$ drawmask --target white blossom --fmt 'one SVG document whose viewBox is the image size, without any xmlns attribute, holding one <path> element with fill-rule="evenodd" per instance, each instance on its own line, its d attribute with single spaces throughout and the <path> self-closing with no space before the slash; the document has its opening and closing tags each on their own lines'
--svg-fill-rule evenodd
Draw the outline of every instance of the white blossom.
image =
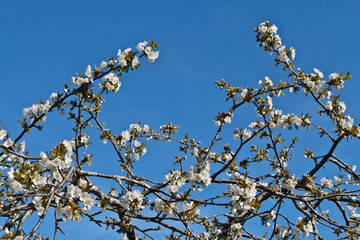
<svg viewBox="0 0 360 240">
<path fill-rule="evenodd" d="M 37 186 L 41 187 L 45 186 L 47 182 L 47 178 L 42 176 L 37 173 L 36 173 L 35 177 L 33 179 L 33 183 Z"/>
<path fill-rule="evenodd" d="M 325 177 L 324 176 L 321 180 L 321 181 L 324 185 L 326 188 L 332 188 L 333 187 L 332 180 Z"/>
<path fill-rule="evenodd" d="M 186 177 L 182 176 L 181 171 L 180 173 L 177 169 L 176 171 L 171 172 L 164 177 L 163 182 L 168 184 L 166 187 L 167 191 L 172 193 L 176 193 L 180 187 L 184 185 L 186 182 Z"/>
<path fill-rule="evenodd" d="M 295 58 L 296 52 L 295 54 L 295 49 L 292 47 L 291 46 L 289 50 L 291 54 L 292 55 L 290 55 L 292 60 L 296 59 Z"/>
<path fill-rule="evenodd" d="M 339 78 L 339 74 L 337 73 L 332 73 L 328 76 L 330 80 L 333 80 Z"/>
<path fill-rule="evenodd" d="M 126 193 L 122 202 L 122 204 L 126 209 L 130 209 L 130 207 L 141 208 L 142 208 L 143 197 L 142 193 L 138 190 L 132 190 L 134 191 L 129 191 Z"/>
<path fill-rule="evenodd" d="M 92 71 L 91 67 L 89 64 L 86 69 L 85 76 L 89 78 L 91 80 L 93 80 Z"/>
<path fill-rule="evenodd" d="M 32 201 L 35 206 L 35 208 L 38 212 L 39 217 L 40 216 L 42 215 L 44 211 L 44 207 L 42 205 L 42 198 L 38 196 L 37 196 L 32 200 L 34 201 Z"/>
<path fill-rule="evenodd" d="M 8 148 L 12 146 L 13 144 L 12 140 L 10 139 L 12 138 L 7 138 L 5 142 L 3 144 L 4 147 Z"/>
<path fill-rule="evenodd" d="M 231 117 L 229 116 L 227 116 L 224 118 L 224 122 L 229 123 L 231 123 Z"/>
<path fill-rule="evenodd" d="M 71 208 L 70 206 L 66 206 L 62 208 L 57 208 L 56 211 L 58 215 L 66 217 L 64 218 L 66 219 L 71 219 L 73 217 L 73 213 Z"/>
<path fill-rule="evenodd" d="M 324 76 L 322 72 L 318 69 L 314 68 L 314 71 L 317 75 L 318 76 L 321 78 L 325 77 Z"/>
<path fill-rule="evenodd" d="M 340 112 L 344 113 L 346 111 L 346 107 L 345 102 L 338 102 L 340 109 L 339 108 Z"/>
<path fill-rule="evenodd" d="M 139 58 L 138 57 L 134 57 L 132 61 L 132 67 L 135 67 L 140 65 Z"/>
<path fill-rule="evenodd" d="M 333 106 L 331 101 L 327 101 L 325 108 L 330 111 L 334 110 L 333 109 Z"/>
<path fill-rule="evenodd" d="M 248 92 L 248 89 L 243 89 L 240 96 L 242 99 L 246 99 L 245 98 Z"/>
<path fill-rule="evenodd" d="M 288 62 L 289 60 L 288 56 L 286 55 L 286 51 L 285 46 L 281 46 L 280 48 L 279 46 L 278 53 L 279 54 L 275 59 L 281 62 Z"/>
<path fill-rule="evenodd" d="M 0 132 L 0 141 L 4 141 L 3 140 L 5 137 L 7 133 L 5 129 L 1 129 Z"/>
<path fill-rule="evenodd" d="M 243 139 L 246 140 L 250 138 L 252 134 L 252 131 L 247 129 L 244 129 L 243 135 Z"/>
<path fill-rule="evenodd" d="M 139 52 L 143 52 L 145 48 L 145 46 L 149 43 L 146 41 L 142 41 L 144 42 L 139 42 L 136 47 L 136 48 Z"/>
<path fill-rule="evenodd" d="M 100 69 L 102 70 L 106 68 L 107 67 L 107 63 L 104 61 L 102 61 L 100 65 Z"/>
<path fill-rule="evenodd" d="M 241 229 L 242 227 L 243 226 L 239 223 L 235 223 L 231 225 L 231 229 L 234 231 L 237 231 Z"/>
<path fill-rule="evenodd" d="M 117 76 L 113 73 L 110 73 L 106 75 L 103 77 L 104 84 L 103 87 L 110 91 L 117 92 L 119 89 L 121 85 L 121 82 L 119 82 L 119 77 Z"/>
<path fill-rule="evenodd" d="M 283 188 L 287 189 L 285 190 L 293 191 L 293 190 L 295 187 L 297 183 L 297 179 L 296 181 L 294 174 L 292 177 L 285 180 L 283 184 Z"/>
</svg>

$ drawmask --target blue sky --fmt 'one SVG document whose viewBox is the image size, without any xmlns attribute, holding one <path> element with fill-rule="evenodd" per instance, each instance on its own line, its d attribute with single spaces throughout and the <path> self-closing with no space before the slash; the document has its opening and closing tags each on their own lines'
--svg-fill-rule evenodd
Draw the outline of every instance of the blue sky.
<svg viewBox="0 0 360 240">
<path fill-rule="evenodd" d="M 344 72 L 351 71 L 352 81 L 346 83 L 342 96 L 346 101 L 349 113 L 353 115 L 356 123 L 360 116 L 359 105 L 360 48 L 358 44 L 360 35 L 360 1 L 309 1 L 151 1 L 95 1 L 91 0 L 61 1 L 0 0 L 0 49 L 1 89 L 0 100 L 3 104 L 0 116 L 1 125 L 13 136 L 21 131 L 16 119 L 21 119 L 22 109 L 41 99 L 47 99 L 51 93 L 62 89 L 62 83 L 69 83 L 76 72 L 84 72 L 87 65 L 98 64 L 108 56 L 114 56 L 119 48 L 135 47 L 139 41 L 153 39 L 160 44 L 160 56 L 153 65 L 143 62 L 139 70 L 129 73 L 123 77 L 120 91 L 107 97 L 102 116 L 108 127 L 120 131 L 127 129 L 130 123 L 140 121 L 155 128 L 170 121 L 181 126 L 180 136 L 187 132 L 206 145 L 216 129 L 212 122 L 215 113 L 225 111 L 228 105 L 224 101 L 224 93 L 218 90 L 213 81 L 224 79 L 235 85 L 256 85 L 259 80 L 267 76 L 274 80 L 287 77 L 280 69 L 276 68 L 271 57 L 261 49 L 255 41 L 254 28 L 264 20 L 269 20 L 278 27 L 284 45 L 294 47 L 296 51 L 295 65 L 311 73 L 314 67 L 324 72 L 325 76 L 333 72 Z M 34 132 L 26 138 L 27 148 L 36 156 L 40 150 L 48 149 L 62 139 L 71 138 L 70 124 L 56 112 L 49 116 L 43 133 Z M 148 156 L 148 162 L 141 163 L 139 173 L 146 173 L 155 163 L 162 168 L 152 172 L 163 175 L 171 165 L 171 156 L 175 155 L 176 146 L 168 146 L 166 150 L 158 147 Z M 99 162 L 94 162 L 94 167 L 100 167 L 104 172 L 112 170 L 111 155 L 102 147 L 98 148 Z M 288 112 L 307 112 L 307 103 L 293 100 L 290 105 L 279 102 L 278 108 L 283 108 Z M 69 225 L 69 240 L 87 234 L 86 223 L 78 223 L 84 230 L 72 230 L 76 225 Z M 240 114 L 230 128 L 247 126 L 249 117 Z M 88 239 L 97 239 L 101 236 L 117 236 L 109 231 L 87 236 Z M 354 151 L 353 145 L 343 147 L 344 152 Z"/>
</svg>

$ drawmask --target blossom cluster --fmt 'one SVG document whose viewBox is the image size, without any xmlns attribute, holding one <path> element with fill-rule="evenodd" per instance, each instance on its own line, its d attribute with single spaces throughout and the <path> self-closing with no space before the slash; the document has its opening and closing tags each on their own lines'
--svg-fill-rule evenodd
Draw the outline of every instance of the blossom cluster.
<svg viewBox="0 0 360 240">
<path fill-rule="evenodd" d="M 242 184 L 240 185 L 234 184 L 230 184 L 229 187 L 229 193 L 231 197 L 231 204 L 234 209 L 232 210 L 247 210 L 251 209 L 250 203 L 254 200 L 255 196 L 256 196 L 257 190 L 256 188 L 257 184 L 253 181 L 248 180 L 248 178 L 239 175 L 239 179 Z"/>
<path fill-rule="evenodd" d="M 86 192 L 82 191 L 82 189 L 77 186 L 71 184 L 67 186 L 67 188 L 66 197 L 71 198 L 79 198 L 80 201 L 83 202 L 84 207 L 82 208 L 85 210 L 90 210 L 91 208 L 95 203 L 95 197 L 92 195 Z"/>
<path fill-rule="evenodd" d="M 165 202 L 159 198 L 157 198 L 154 203 L 155 208 L 155 212 L 156 210 L 157 214 L 164 213 L 166 215 L 170 215 L 174 213 L 174 209 L 175 211 L 177 208 L 177 204 L 174 202 Z"/>
<path fill-rule="evenodd" d="M 261 46 L 264 46 L 265 51 L 276 52 L 279 54 L 275 59 L 278 65 L 281 62 L 285 63 L 289 63 L 290 61 L 290 57 L 293 61 L 295 58 L 295 50 L 292 46 L 288 51 L 282 44 L 281 37 L 277 34 L 276 34 L 278 29 L 275 25 L 271 24 L 267 21 L 266 21 L 262 23 L 254 30 L 258 33 L 257 37 L 257 41 L 261 41 Z"/>
<path fill-rule="evenodd" d="M 148 59 L 149 62 L 153 62 L 157 59 L 159 55 L 159 51 L 153 51 L 153 47 L 149 46 L 147 46 L 147 41 L 142 42 L 138 43 L 137 47 L 136 47 L 139 52 L 143 52 L 147 55 Z"/>
<path fill-rule="evenodd" d="M 296 187 L 297 181 L 294 175 L 284 180 L 282 187 L 287 190 L 292 192 L 295 187 Z"/>
<path fill-rule="evenodd" d="M 49 98 L 45 103 L 41 101 L 40 103 L 36 104 L 34 103 L 31 107 L 25 108 L 23 110 L 23 114 L 24 120 L 20 121 L 21 125 L 24 126 L 26 122 L 33 123 L 33 121 L 37 118 L 42 117 L 37 122 L 42 123 L 46 121 L 46 116 L 55 102 L 59 96 L 59 94 L 57 93 L 52 93 Z"/>
<path fill-rule="evenodd" d="M 122 71 L 127 72 L 130 68 L 134 69 L 140 66 L 139 56 L 135 55 L 143 52 L 147 57 L 149 62 L 154 62 L 159 56 L 159 51 L 152 51 L 159 46 L 151 41 L 150 40 L 150 44 L 151 45 L 147 46 L 148 42 L 143 40 L 143 42 L 139 42 L 136 48 L 139 52 L 133 52 L 131 48 L 126 48 L 123 52 L 119 49 L 117 53 L 117 59 L 109 58 L 108 62 L 102 61 L 99 67 L 95 66 L 95 69 L 92 69 L 90 65 L 87 66 L 84 76 L 80 74 L 76 77 L 72 77 L 71 80 L 72 82 L 77 88 L 83 84 L 91 83 L 102 76 L 103 78 L 103 83 L 99 83 L 99 87 L 108 91 L 117 92 L 121 86 L 121 82 L 119 80 Z M 118 64 L 118 67 L 115 65 Z"/>
<path fill-rule="evenodd" d="M 129 129 L 122 132 L 119 139 L 118 144 L 122 147 L 127 149 L 127 153 L 123 156 L 128 157 L 132 156 L 133 160 L 137 161 L 139 160 L 141 156 L 143 156 L 147 153 L 147 149 L 144 142 L 139 142 L 141 141 L 136 140 L 136 137 L 141 136 L 146 136 L 149 132 L 149 127 L 146 123 L 142 129 L 139 124 L 135 123 L 137 124 L 130 124 Z M 129 143 L 129 147 L 125 147 L 127 143 Z"/>
<path fill-rule="evenodd" d="M 204 187 L 208 187 L 210 185 L 211 181 L 210 172 L 209 174 L 210 168 L 210 164 L 208 164 L 198 173 L 194 172 L 194 170 L 192 166 L 189 167 L 187 175 L 188 180 L 192 186 L 195 186 L 196 183 L 201 184 L 203 184 Z"/>
<path fill-rule="evenodd" d="M 72 163 L 73 148 L 75 144 L 75 143 L 72 139 L 72 141 L 65 140 L 61 143 L 63 147 L 64 146 L 65 150 L 65 154 L 62 156 L 57 156 L 49 158 L 44 152 L 40 152 L 41 160 L 41 164 L 43 167 L 51 172 L 53 177 L 59 182 L 61 182 L 63 178 L 61 173 L 58 171 L 60 170 L 71 167 Z"/>
<path fill-rule="evenodd" d="M 103 84 L 99 86 L 110 91 L 117 92 L 119 89 L 121 85 L 121 82 L 119 81 L 119 77 L 117 76 L 113 73 L 109 73 L 103 77 L 104 84 Z"/>
<path fill-rule="evenodd" d="M 171 172 L 164 177 L 163 182 L 163 183 L 167 183 L 166 190 L 171 193 L 176 193 L 179 189 L 179 188 L 185 184 L 187 179 L 186 176 L 179 171 L 178 170 L 174 170 L 176 171 Z"/>
<path fill-rule="evenodd" d="M 131 209 L 140 209 L 140 210 L 145 206 L 142 206 L 144 196 L 142 194 L 139 190 L 132 190 L 134 191 L 129 191 L 124 195 L 124 199 L 122 200 L 122 204 L 124 208 L 128 210 Z"/>
</svg>

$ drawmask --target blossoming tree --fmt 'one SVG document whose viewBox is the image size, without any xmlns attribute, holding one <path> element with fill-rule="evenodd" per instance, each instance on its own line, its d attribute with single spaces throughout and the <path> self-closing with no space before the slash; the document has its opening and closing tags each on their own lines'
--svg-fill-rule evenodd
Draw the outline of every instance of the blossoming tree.
<svg viewBox="0 0 360 240">
<path fill-rule="evenodd" d="M 214 117 L 214 124 L 218 126 L 213 138 L 206 144 L 202 144 L 187 134 L 183 137 L 177 136 L 178 126 L 171 123 L 155 128 L 137 123 L 131 124 L 128 129 L 121 131 L 108 129 L 100 120 L 102 105 L 106 94 L 118 91 L 121 85 L 120 78 L 129 71 L 139 69 L 141 58 L 153 63 L 158 56 L 157 44 L 152 41 L 139 43 L 135 49 L 119 50 L 116 57 L 101 62 L 100 66 L 88 66 L 85 73 L 72 78 L 72 86 L 66 84 L 63 91 L 53 93 L 48 100 L 38 102 L 23 110 L 22 131 L 18 136 L 10 136 L 5 128 L 0 130 L 0 163 L 2 170 L 0 174 L 0 189 L 1 239 L 46 239 L 38 231 L 46 215 L 54 214 L 54 240 L 60 234 L 66 234 L 61 227 L 63 221 L 80 220 L 92 221 L 100 227 L 115 229 L 123 239 L 232 239 L 242 238 L 255 239 L 298 239 L 306 237 L 317 239 L 360 239 L 360 223 L 357 211 L 360 196 L 358 187 L 360 178 L 355 166 L 351 166 L 334 152 L 343 140 L 360 137 L 360 129 L 346 112 L 346 105 L 340 98 L 339 90 L 350 77 L 349 73 L 332 73 L 326 78 L 320 70 L 314 68 L 314 73 L 307 73 L 294 65 L 295 48 L 286 49 L 277 33 L 277 27 L 265 21 L 255 29 L 257 42 L 274 57 L 274 61 L 289 75 L 286 81 L 272 82 L 267 76 L 254 87 L 235 87 L 223 80 L 215 82 L 221 89 L 225 89 L 230 108 Z M 23 137 L 34 129 L 41 130 L 48 114 L 59 111 L 73 121 L 73 136 L 62 140 L 51 149 L 45 149 L 36 156 L 32 156 L 26 151 Z M 136 175 L 133 162 L 138 161 L 147 153 L 147 141 L 166 141 L 178 145 L 179 149 L 167 175 L 155 180 Z M 114 175 L 104 174 L 91 167 L 92 156 L 86 152 L 91 138 L 100 137 L 104 143 L 110 144 L 119 162 L 119 173 Z M 274 107 L 272 99 L 294 94 L 312 100 L 316 118 L 309 113 L 298 114 L 286 114 Z M 255 108 L 254 121 L 247 126 L 233 129 L 233 144 L 221 144 L 224 130 L 246 104 Z M 311 142 L 300 155 L 295 149 L 299 141 L 293 128 L 316 133 L 321 141 L 328 140 L 329 144 L 325 152 L 318 150 Z M 305 162 L 310 166 L 310 170 L 288 168 L 288 162 Z M 98 178 L 112 181 L 111 189 L 103 189 L 94 183 Z M 326 166 L 336 166 L 339 170 L 333 174 L 324 171 Z M 88 129 L 94 126 L 98 129 L 98 136 L 90 136 Z M 330 120 L 324 127 L 318 124 L 322 118 Z M 242 157 L 245 151 L 251 151 L 247 157 Z"/>
</svg>

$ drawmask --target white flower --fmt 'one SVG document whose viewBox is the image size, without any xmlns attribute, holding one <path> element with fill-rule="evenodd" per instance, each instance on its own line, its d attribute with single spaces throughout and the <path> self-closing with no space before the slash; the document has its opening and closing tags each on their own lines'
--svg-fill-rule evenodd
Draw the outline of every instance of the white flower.
<svg viewBox="0 0 360 240">
<path fill-rule="evenodd" d="M 33 203 L 35 204 L 35 208 L 38 212 L 38 215 L 41 216 L 43 214 L 44 208 L 42 205 L 42 198 L 38 196 L 36 196 L 32 202 Z"/>
<path fill-rule="evenodd" d="M 54 171 L 52 175 L 54 178 L 55 179 L 59 182 L 61 182 L 63 178 L 62 177 L 60 173 L 58 172 L 60 171 Z"/>
<path fill-rule="evenodd" d="M 231 228 L 233 231 L 237 231 L 241 229 L 242 227 L 243 226 L 239 223 L 235 223 L 237 224 L 233 224 L 232 223 Z"/>
<path fill-rule="evenodd" d="M 147 41 L 142 41 L 144 42 L 139 42 L 136 47 L 136 49 L 140 52 L 144 51 L 146 45 L 148 44 Z"/>
<path fill-rule="evenodd" d="M 148 60 L 150 63 L 155 61 L 158 57 L 159 55 L 159 51 L 153 52 L 152 50 L 148 55 L 147 53 L 148 59 Z"/>
<path fill-rule="evenodd" d="M 145 124 L 143 128 L 144 133 L 145 132 L 148 132 L 149 130 L 149 125 Z"/>
<path fill-rule="evenodd" d="M 183 204 L 183 206 L 182 207 L 184 212 L 191 210 L 195 207 L 194 204 L 195 203 L 191 201 L 188 203 Z"/>
<path fill-rule="evenodd" d="M 285 46 L 281 46 L 280 48 L 279 46 L 278 53 L 279 54 L 275 59 L 281 62 L 288 62 L 289 60 L 288 56 L 286 55 Z"/>
<path fill-rule="evenodd" d="M 95 197 L 85 192 L 82 192 L 80 196 L 80 200 L 83 201 L 85 211 L 86 210 L 90 210 L 91 208 L 95 203 Z"/>
<path fill-rule="evenodd" d="M 243 139 L 246 140 L 250 138 L 252 134 L 252 131 L 248 130 L 249 129 L 244 129 L 243 135 Z"/>
<path fill-rule="evenodd" d="M 138 208 L 142 208 L 143 197 L 142 193 L 138 190 L 135 190 L 130 192 L 130 191 L 126 193 L 123 201 L 122 202 L 123 206 L 127 209 L 130 209 L 130 205 L 131 206 Z"/>
<path fill-rule="evenodd" d="M 72 83 L 77 87 L 81 85 L 83 83 L 88 83 L 89 81 L 89 79 L 88 78 L 76 77 L 72 77 Z"/>
<path fill-rule="evenodd" d="M 297 179 L 296 181 L 294 174 L 292 177 L 285 180 L 283 184 L 283 188 L 287 189 L 285 190 L 293 191 L 293 190 L 295 187 L 297 183 Z"/>
<path fill-rule="evenodd" d="M 85 76 L 89 78 L 91 81 L 93 79 L 91 66 L 89 65 L 88 65 L 85 72 Z"/>
<path fill-rule="evenodd" d="M 276 216 L 276 213 L 273 209 L 270 213 L 271 220 L 272 218 L 273 220 Z"/>
<path fill-rule="evenodd" d="M 141 145 L 142 144 L 138 141 L 136 140 L 135 139 L 133 143 L 135 147 L 140 147 Z"/>
<path fill-rule="evenodd" d="M 270 96 L 267 96 L 267 102 L 270 110 L 271 109 L 273 108 L 273 104 L 272 99 Z"/>
<path fill-rule="evenodd" d="M 242 99 L 245 99 L 247 92 L 248 94 L 248 89 L 243 89 L 240 96 Z"/>
<path fill-rule="evenodd" d="M 346 106 L 344 102 L 340 102 L 338 103 L 340 108 L 340 112 L 343 112 L 341 113 L 345 112 L 346 108 Z"/>
<path fill-rule="evenodd" d="M 121 135 L 122 137 L 121 141 L 124 142 L 126 142 L 130 140 L 131 135 L 129 131 L 127 130 L 125 131 L 123 131 Z"/>
<path fill-rule="evenodd" d="M 33 179 L 33 183 L 37 186 L 41 187 L 45 186 L 47 182 L 47 178 L 42 176 L 37 173 L 36 173 L 35 177 Z"/>
<path fill-rule="evenodd" d="M 54 101 L 55 101 L 58 96 L 58 93 L 52 93 L 49 98 L 49 101 L 53 102 Z"/>
<path fill-rule="evenodd" d="M 277 34 L 274 36 L 275 44 L 274 43 L 275 48 L 276 48 L 280 47 L 282 43 L 280 36 Z"/>
<path fill-rule="evenodd" d="M 188 180 L 190 181 L 192 185 L 195 185 L 195 183 L 203 184 L 205 187 L 209 187 L 207 186 L 210 185 L 211 181 L 211 177 L 209 172 L 210 170 L 210 165 L 208 164 L 204 167 L 205 168 L 198 173 L 195 173 L 192 166 L 189 167 L 187 177 L 188 175 Z"/>
<path fill-rule="evenodd" d="M 314 68 L 314 72 L 321 78 L 325 77 L 324 76 L 322 72 L 318 69 Z"/>
<path fill-rule="evenodd" d="M 304 226 L 303 235 L 301 236 L 306 237 L 310 234 L 309 233 L 313 232 L 313 228 L 311 222 L 309 222 Z"/>
<path fill-rule="evenodd" d="M 117 76 L 113 73 L 110 73 L 103 77 L 104 84 L 104 88 L 111 91 L 116 92 L 118 91 L 121 85 L 121 82 L 119 82 L 119 77 Z"/>
<path fill-rule="evenodd" d="M 289 235 L 291 233 L 291 229 L 289 232 L 287 229 L 284 229 L 284 230 L 280 232 L 277 236 L 277 239 L 280 240 L 285 239 L 285 237 Z"/>
<path fill-rule="evenodd" d="M 332 73 L 328 76 L 330 80 L 333 80 L 339 78 L 339 74 L 337 73 Z"/>
<path fill-rule="evenodd" d="M 341 127 L 347 130 L 351 130 L 351 129 L 353 126 L 354 120 L 351 118 L 350 117 L 348 121 L 344 120 L 346 119 L 341 119 L 339 124 L 340 124 Z"/>
<path fill-rule="evenodd" d="M 278 29 L 276 26 L 277 25 L 272 24 L 274 25 L 272 25 L 267 29 L 272 33 L 276 33 Z"/>
<path fill-rule="evenodd" d="M 321 179 L 321 181 L 324 185 L 326 188 L 332 188 L 333 187 L 332 180 L 324 177 Z"/>
<path fill-rule="evenodd" d="M 64 216 L 65 216 L 66 219 L 71 219 L 73 215 L 72 210 L 70 206 L 66 206 L 62 208 L 59 208 L 56 210 L 59 215 Z"/>
<path fill-rule="evenodd" d="M 152 50 L 150 46 L 149 46 L 144 49 L 144 50 L 146 54 L 150 54 Z"/>
<path fill-rule="evenodd" d="M 13 144 L 12 140 L 10 139 L 12 138 L 6 138 L 8 139 L 4 142 L 3 146 L 7 148 L 11 147 Z"/>
<path fill-rule="evenodd" d="M 334 110 L 333 109 L 333 106 L 331 101 L 327 101 L 325 108 L 330 111 Z"/>
<path fill-rule="evenodd" d="M 0 132 L 0 141 L 4 141 L 3 140 L 5 137 L 7 133 L 5 129 L 1 129 Z"/>
<path fill-rule="evenodd" d="M 266 76 L 265 79 L 265 84 L 267 84 L 271 86 L 273 86 L 273 83 L 270 78 Z"/>
<path fill-rule="evenodd" d="M 140 124 L 130 124 L 129 129 L 129 131 L 134 130 L 138 132 L 140 132 L 142 130 L 140 126 L 138 125 Z"/>
<path fill-rule="evenodd" d="M 158 199 L 155 200 L 155 210 L 157 213 L 158 214 L 159 214 L 164 211 L 165 207 L 164 208 L 164 204 L 162 200 L 158 198 Z"/>
<path fill-rule="evenodd" d="M 7 181 L 9 182 L 9 185 L 12 191 L 17 192 L 21 192 L 23 191 L 23 187 L 18 181 L 14 180 Z"/>
<path fill-rule="evenodd" d="M 291 59 L 294 60 L 295 58 L 296 52 L 295 54 L 295 49 L 292 47 L 291 46 L 289 50 L 291 53 Z"/>
<path fill-rule="evenodd" d="M 132 61 L 132 67 L 135 67 L 140 65 L 139 58 L 138 57 L 134 57 Z"/>
<path fill-rule="evenodd" d="M 127 66 L 127 62 L 126 59 L 125 59 L 128 54 L 131 50 L 131 48 L 128 48 L 123 51 L 125 52 L 121 52 L 121 51 L 119 48 L 117 55 L 118 56 L 119 64 L 123 67 Z"/>
<path fill-rule="evenodd" d="M 226 123 L 231 123 L 231 117 L 230 116 L 226 116 L 224 120 Z"/>
<path fill-rule="evenodd" d="M 220 124 L 220 121 L 215 120 L 213 121 L 215 125 L 220 126 L 221 122 Z"/>
<path fill-rule="evenodd" d="M 102 61 L 100 65 L 100 69 L 102 70 L 106 68 L 107 67 L 107 63 L 104 61 Z"/>
<path fill-rule="evenodd" d="M 198 148 L 195 147 L 192 153 L 195 157 L 198 157 Z"/>
<path fill-rule="evenodd" d="M 302 124 L 302 119 L 300 117 L 296 116 L 292 116 L 291 120 L 293 124 L 296 124 L 297 126 Z"/>
<path fill-rule="evenodd" d="M 168 183 L 168 185 L 166 187 L 167 191 L 174 193 L 178 191 L 178 189 L 186 183 L 186 178 L 180 174 L 182 173 L 177 170 L 171 173 L 171 172 L 164 177 L 163 182 L 164 183 Z"/>
<path fill-rule="evenodd" d="M 80 188 L 76 186 L 75 186 L 72 184 L 71 184 L 67 186 L 67 190 L 66 197 L 74 198 L 79 197 L 81 196 L 82 192 Z"/>
</svg>

